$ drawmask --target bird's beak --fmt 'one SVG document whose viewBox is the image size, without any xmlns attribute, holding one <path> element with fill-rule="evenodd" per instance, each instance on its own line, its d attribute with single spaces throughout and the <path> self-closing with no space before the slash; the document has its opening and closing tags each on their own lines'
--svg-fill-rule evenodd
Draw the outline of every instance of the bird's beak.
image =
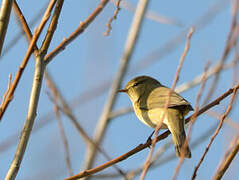
<svg viewBox="0 0 239 180">
<path fill-rule="evenodd" d="M 128 91 L 128 89 L 121 89 L 117 91 L 120 92 L 127 93 Z"/>
</svg>

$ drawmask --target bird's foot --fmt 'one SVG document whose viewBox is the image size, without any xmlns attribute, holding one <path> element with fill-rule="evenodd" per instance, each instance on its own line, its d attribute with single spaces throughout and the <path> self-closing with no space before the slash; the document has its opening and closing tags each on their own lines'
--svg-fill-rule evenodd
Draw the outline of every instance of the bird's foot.
<svg viewBox="0 0 239 180">
<path fill-rule="evenodd" d="M 152 137 L 154 133 L 154 130 L 147 139 L 146 143 L 147 143 L 151 144 L 149 146 L 150 149 L 152 142 Z"/>
</svg>

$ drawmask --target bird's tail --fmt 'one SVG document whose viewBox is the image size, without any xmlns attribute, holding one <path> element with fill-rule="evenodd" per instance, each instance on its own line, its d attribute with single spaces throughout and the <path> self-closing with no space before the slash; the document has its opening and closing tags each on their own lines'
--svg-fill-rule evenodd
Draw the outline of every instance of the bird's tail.
<svg viewBox="0 0 239 180">
<path fill-rule="evenodd" d="M 186 136 L 184 128 L 184 117 L 180 111 L 175 109 L 169 109 L 170 112 L 168 118 L 168 123 L 167 125 L 172 135 L 172 137 L 175 147 L 176 154 L 179 158 L 182 154 L 183 153 L 186 158 L 191 158 L 191 152 L 189 146 L 188 148 L 188 144 L 185 148 L 183 148 L 185 140 L 186 140 Z"/>
<path fill-rule="evenodd" d="M 172 132 L 172 137 L 174 142 L 176 155 L 179 157 L 180 157 L 183 153 L 186 158 L 191 158 L 191 153 L 190 149 L 188 145 L 184 148 L 183 147 L 185 142 L 186 136 L 184 131 L 180 133 L 174 132 Z"/>
</svg>

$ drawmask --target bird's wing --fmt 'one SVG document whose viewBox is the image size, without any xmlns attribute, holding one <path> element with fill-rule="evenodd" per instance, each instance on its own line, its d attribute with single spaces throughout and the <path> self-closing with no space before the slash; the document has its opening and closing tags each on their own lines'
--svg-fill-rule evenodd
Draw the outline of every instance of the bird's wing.
<svg viewBox="0 0 239 180">
<path fill-rule="evenodd" d="M 145 109 L 164 108 L 165 106 L 165 104 L 168 98 L 168 94 L 170 89 L 166 87 L 163 86 L 159 88 L 155 88 L 149 95 L 146 101 L 147 102 L 140 102 L 140 107 L 144 108 Z M 191 111 L 192 109 L 191 105 L 185 100 L 185 99 L 175 92 L 172 92 L 171 96 L 170 97 L 169 108 L 173 107 L 184 106 L 188 106 Z"/>
</svg>

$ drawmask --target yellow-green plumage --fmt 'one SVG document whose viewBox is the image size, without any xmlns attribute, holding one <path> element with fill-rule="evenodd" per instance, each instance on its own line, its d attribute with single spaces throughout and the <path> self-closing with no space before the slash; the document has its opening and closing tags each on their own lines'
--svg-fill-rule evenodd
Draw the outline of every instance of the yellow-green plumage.
<svg viewBox="0 0 239 180">
<path fill-rule="evenodd" d="M 166 87 L 161 84 L 156 80 L 148 76 L 140 76 L 133 79 L 127 84 L 125 88 L 122 92 L 127 92 L 133 105 L 135 113 L 140 120 L 147 125 L 153 128 L 155 128 L 161 119 L 164 112 L 164 108 L 167 100 L 169 91 L 170 89 Z M 183 98 L 175 92 L 173 92 L 170 97 L 169 105 L 162 124 L 161 128 L 167 128 L 170 130 L 175 147 L 176 155 L 180 156 L 182 147 L 185 141 L 186 137 L 184 126 L 184 116 L 191 110 L 193 110 L 192 106 Z M 191 154 L 189 147 L 187 146 L 185 150 L 185 157 L 190 158 Z"/>
</svg>

